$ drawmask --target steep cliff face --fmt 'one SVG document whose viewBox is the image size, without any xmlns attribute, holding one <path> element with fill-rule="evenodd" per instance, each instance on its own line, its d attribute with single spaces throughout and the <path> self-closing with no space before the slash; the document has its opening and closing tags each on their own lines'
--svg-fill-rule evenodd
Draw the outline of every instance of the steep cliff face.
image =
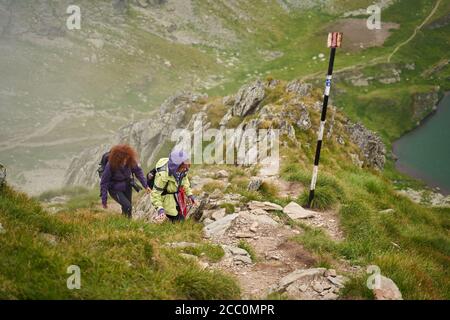
<svg viewBox="0 0 450 320">
<path fill-rule="evenodd" d="M 380 137 L 375 133 L 369 130 L 359 123 L 355 124 L 349 122 L 346 127 L 346 128 L 350 135 L 351 140 L 360 148 L 366 162 L 370 166 L 382 170 L 384 167 L 386 160 L 386 148 Z"/>
<path fill-rule="evenodd" d="M 202 131 L 211 128 L 214 118 L 218 116 L 219 129 L 222 133 L 228 128 L 235 128 L 237 132 L 241 130 L 278 129 L 281 146 L 295 145 L 299 153 L 310 153 L 315 146 L 316 132 L 321 110 L 320 94 L 309 85 L 295 80 L 289 83 L 256 80 L 257 81 L 244 86 L 234 95 L 221 99 L 207 97 L 199 94 L 185 93 L 174 96 L 161 105 L 159 113 L 148 119 L 132 123 L 121 128 L 115 136 L 106 144 L 86 150 L 73 160 L 67 173 L 66 185 L 80 185 L 93 186 L 99 181 L 96 172 L 101 155 L 113 145 L 119 143 L 127 143 L 135 147 L 146 165 L 150 165 L 162 147 L 169 143 L 174 130 L 184 128 L 194 133 L 194 121 L 199 120 L 203 123 Z M 358 159 L 358 164 L 379 169 L 384 168 L 386 148 L 378 135 L 368 130 L 362 124 L 354 124 L 332 106 L 331 114 L 327 130 L 327 139 L 331 139 L 330 143 L 339 145 L 338 149 L 328 157 L 335 158 L 342 156 L 350 160 Z M 245 136 L 237 136 L 236 148 L 248 143 Z M 259 135 L 250 150 L 260 145 L 260 139 L 268 139 Z M 266 148 L 272 148 L 269 143 Z"/>
</svg>

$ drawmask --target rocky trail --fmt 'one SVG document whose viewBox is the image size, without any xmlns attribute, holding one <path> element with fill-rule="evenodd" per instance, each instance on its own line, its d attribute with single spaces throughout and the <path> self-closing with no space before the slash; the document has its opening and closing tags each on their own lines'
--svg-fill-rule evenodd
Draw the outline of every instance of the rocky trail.
<svg viewBox="0 0 450 320">
<path fill-rule="evenodd" d="M 203 225 L 204 242 L 221 246 L 225 254 L 218 262 L 211 262 L 205 257 L 181 253 L 186 259 L 195 259 L 203 269 L 219 269 L 231 275 L 239 282 L 242 298 L 257 299 L 280 296 L 292 299 L 337 300 L 345 283 L 362 269 L 358 266 L 353 266 L 347 261 L 341 260 L 323 263 L 322 259 L 305 248 L 299 238 L 308 231 L 321 230 L 334 242 L 344 241 L 345 235 L 340 227 L 339 207 L 326 211 L 313 211 L 302 208 L 295 200 L 304 192 L 305 186 L 301 179 L 286 180 L 282 178 L 279 159 L 268 157 L 259 160 L 258 165 L 214 165 L 198 167 L 194 166 L 190 176 L 191 187 L 198 197 L 197 206 L 191 209 L 190 217 Z M 315 137 L 313 122 L 319 117 L 320 103 L 312 91 L 312 85 L 295 80 L 285 84 L 277 80 L 267 81 L 258 80 L 240 88 L 236 94 L 223 98 L 220 104 L 226 110 L 224 114 L 217 115 L 215 120 L 223 131 L 232 121 L 240 123 L 231 128 L 250 130 L 269 127 L 279 129 L 282 147 L 299 148 L 307 139 L 300 139 L 296 132 Z M 193 122 L 200 119 L 209 127 L 212 122 L 210 109 L 216 107 L 211 103 L 205 102 L 206 96 L 189 93 L 183 93 L 172 97 L 162 104 L 158 121 L 151 119 L 135 122 L 123 128 L 117 133 L 113 143 L 124 142 L 134 145 L 143 159 L 153 159 L 176 126 L 182 126 L 194 133 Z M 384 168 L 386 149 L 379 136 L 359 124 L 354 124 L 336 110 L 327 131 L 327 138 L 339 145 L 349 144 L 342 156 L 355 165 L 380 169 Z M 66 185 L 82 185 L 95 186 L 98 182 L 93 172 L 106 145 L 86 150 L 71 162 Z M 148 223 L 161 222 L 155 220 L 156 210 L 152 206 L 149 194 L 137 199 L 132 218 Z M 180 248 L 202 245 L 198 243 L 166 243 L 168 247 Z M 264 185 L 271 187 L 271 203 L 260 191 Z M 193 110 L 197 110 L 187 122 L 184 116 Z M 246 141 L 241 136 L 235 144 L 239 146 Z M 249 198 L 246 193 L 258 195 L 257 199 Z M 273 99 L 270 103 L 270 94 L 280 95 Z M 335 269 L 322 268 L 331 264 Z M 282 153 L 281 160 L 288 156 Z"/>
<path fill-rule="evenodd" d="M 342 276 L 337 276 L 335 270 L 328 270 L 321 268 L 314 268 L 317 262 L 314 256 L 302 247 L 299 243 L 292 239 L 303 232 L 301 228 L 291 226 L 284 223 L 275 212 L 286 212 L 295 219 L 309 220 L 317 218 L 313 212 L 305 210 L 296 204 L 296 211 L 289 205 L 284 208 L 269 202 L 261 202 L 253 201 L 236 213 L 229 215 L 225 215 L 224 209 L 206 211 L 207 216 L 203 221 L 206 225 L 204 229 L 206 238 L 213 243 L 221 245 L 225 252 L 225 256 L 218 264 L 210 266 L 233 274 L 238 280 L 242 289 L 242 298 L 262 299 L 273 293 L 287 293 L 290 298 L 301 299 L 337 299 L 339 290 L 343 285 L 346 278 Z M 249 247 L 250 253 L 243 248 Z"/>
<path fill-rule="evenodd" d="M 225 254 L 219 262 L 212 263 L 195 256 L 184 255 L 188 258 L 195 259 L 206 269 L 218 269 L 232 275 L 240 283 L 242 299 L 263 299 L 275 295 L 282 295 L 291 299 L 330 300 L 338 299 L 340 290 L 344 287 L 350 273 L 357 272 L 361 269 L 339 261 L 339 271 L 318 267 L 319 260 L 294 239 L 303 233 L 302 224 L 325 231 L 335 241 L 341 241 L 344 237 L 335 212 L 317 212 L 305 209 L 293 201 L 284 207 L 271 202 L 253 201 L 244 203 L 242 195 L 225 193 L 216 188 L 210 195 L 203 195 L 199 210 L 194 208 L 189 217 L 202 223 L 205 241 L 221 246 Z M 288 190 L 297 197 L 304 187 L 285 181 L 276 173 L 263 167 L 254 180 L 264 180 L 277 181 L 279 186 Z M 224 169 L 213 173 L 207 173 L 208 176 L 194 176 L 193 187 L 201 189 L 205 183 L 211 182 L 213 175 L 216 181 L 226 183 L 227 173 Z M 226 209 L 220 206 L 225 203 L 233 204 L 235 213 L 227 213 Z M 171 247 L 199 246 L 195 243 L 172 243 Z M 138 218 L 150 208 L 137 207 Z M 271 171 L 269 176 L 263 174 Z M 206 170 L 199 173 L 204 175 Z"/>
</svg>

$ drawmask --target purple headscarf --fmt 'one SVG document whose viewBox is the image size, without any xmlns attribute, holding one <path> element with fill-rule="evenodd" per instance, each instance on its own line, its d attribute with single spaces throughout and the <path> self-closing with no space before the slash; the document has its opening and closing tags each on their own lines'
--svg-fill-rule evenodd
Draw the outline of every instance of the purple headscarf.
<svg viewBox="0 0 450 320">
<path fill-rule="evenodd" d="M 181 164 L 189 160 L 190 160 L 190 155 L 186 152 L 183 150 L 177 149 L 173 149 L 169 157 L 168 166 L 169 174 L 173 176 L 174 176 Z"/>
</svg>

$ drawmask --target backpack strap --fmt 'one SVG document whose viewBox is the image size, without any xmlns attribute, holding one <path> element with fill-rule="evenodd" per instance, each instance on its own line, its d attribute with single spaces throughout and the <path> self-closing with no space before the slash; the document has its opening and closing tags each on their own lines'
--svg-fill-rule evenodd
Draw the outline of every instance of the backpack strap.
<svg viewBox="0 0 450 320">
<path fill-rule="evenodd" d="M 169 181 L 167 181 L 165 186 L 164 188 L 160 188 L 156 186 L 156 183 L 154 187 L 157 190 L 163 192 L 160 194 L 165 195 L 170 194 L 174 194 L 176 193 L 171 193 L 167 192 L 167 188 L 169 183 Z M 155 168 L 156 171 L 155 176 L 157 172 L 168 171 L 168 162 L 162 166 L 158 168 Z"/>
</svg>

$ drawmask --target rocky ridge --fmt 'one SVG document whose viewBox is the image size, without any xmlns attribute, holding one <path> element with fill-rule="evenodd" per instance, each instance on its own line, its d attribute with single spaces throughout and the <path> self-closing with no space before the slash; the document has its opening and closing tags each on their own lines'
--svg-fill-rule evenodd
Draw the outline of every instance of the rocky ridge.
<svg viewBox="0 0 450 320">
<path fill-rule="evenodd" d="M 160 115 L 155 114 L 152 118 L 135 122 L 121 128 L 112 140 L 104 145 L 86 150 L 73 160 L 67 172 L 65 185 L 75 185 L 94 186 L 98 180 L 95 172 L 102 154 L 108 150 L 109 146 L 118 143 L 129 143 L 135 147 L 146 164 L 150 164 L 162 145 L 170 140 L 171 133 L 176 129 L 185 128 L 192 129 L 193 121 L 197 119 L 206 120 L 203 127 L 204 131 L 210 127 L 207 117 L 207 109 L 209 105 L 204 103 L 206 96 L 200 94 L 186 93 L 181 93 L 170 98 L 160 106 Z M 224 98 L 224 105 L 230 107 L 220 121 L 220 130 L 225 130 L 231 119 L 236 118 L 240 120 L 237 130 L 272 128 L 280 130 L 281 143 L 285 145 L 288 141 L 300 146 L 301 141 L 297 141 L 296 130 L 306 131 L 315 130 L 312 126 L 312 114 L 319 115 L 321 101 L 308 105 L 304 102 L 304 98 L 313 99 L 310 85 L 296 80 L 289 82 L 282 88 L 288 98 L 283 98 L 275 103 L 264 103 L 268 97 L 268 91 L 277 86 L 281 86 L 276 80 L 265 82 L 258 80 L 241 88 L 236 95 Z M 327 138 L 331 138 L 332 133 L 339 127 L 345 128 L 348 133 L 348 138 L 338 135 L 335 140 L 343 144 L 346 138 L 359 147 L 362 161 L 357 154 L 348 155 L 349 158 L 356 157 L 360 163 L 369 166 L 379 169 L 384 169 L 386 148 L 378 135 L 370 131 L 360 124 L 354 124 L 344 118 L 345 124 L 335 120 L 334 114 L 328 127 Z M 201 111 L 191 115 L 191 120 L 186 123 L 187 110 L 194 106 L 198 107 Z M 243 134 L 235 145 L 238 147 L 245 142 Z M 270 137 L 257 137 L 262 140 Z M 267 149 L 272 146 L 267 143 Z M 258 148 L 256 143 L 253 148 Z"/>
<path fill-rule="evenodd" d="M 102 154 L 108 151 L 111 146 L 120 143 L 127 143 L 135 147 L 140 156 L 148 165 L 152 162 L 154 157 L 167 140 L 169 140 L 173 131 L 181 126 L 185 116 L 186 110 L 196 104 L 202 98 L 206 97 L 200 94 L 186 93 L 181 93 L 167 99 L 160 107 L 160 112 L 147 119 L 131 123 L 121 128 L 109 142 L 102 145 L 85 150 L 78 156 L 73 159 L 67 171 L 66 175 L 65 185 L 81 185 L 90 187 L 94 187 L 98 182 L 98 177 L 96 173 Z"/>
<path fill-rule="evenodd" d="M 192 208 L 189 216 L 203 224 L 205 241 L 221 246 L 225 254 L 219 262 L 211 263 L 186 253 L 185 259 L 195 259 L 206 269 L 219 269 L 232 274 L 238 279 L 245 298 L 263 298 L 275 294 L 285 295 L 292 299 L 316 299 L 337 300 L 348 276 L 361 268 L 343 263 L 338 270 L 315 268 L 316 258 L 293 239 L 304 231 L 296 225 L 290 225 L 287 221 L 299 221 L 311 227 L 323 229 L 334 241 L 341 241 L 345 236 L 339 226 L 339 220 L 335 212 L 318 212 L 306 210 L 293 201 L 284 207 L 274 203 L 257 201 L 245 202 L 244 197 L 239 194 L 224 191 L 230 184 L 228 180 L 230 173 L 225 169 L 198 170 L 192 178 L 192 187 L 200 193 L 197 206 Z M 221 130 L 226 129 L 232 119 L 240 119 L 239 129 L 280 128 L 283 143 L 302 144 L 295 132 L 312 130 L 314 120 L 320 113 L 320 102 L 306 104 L 305 99 L 314 100 L 314 94 L 311 87 L 298 81 L 293 81 L 285 85 L 271 81 L 265 82 L 259 80 L 241 88 L 237 94 L 226 98 L 223 102 L 229 109 L 220 121 Z M 157 121 L 144 120 L 122 128 L 115 141 L 128 142 L 136 146 L 141 155 L 149 159 L 156 154 L 155 147 L 168 139 L 175 127 L 182 125 L 191 130 L 194 119 L 206 121 L 205 128 L 209 128 L 208 109 L 212 105 L 202 102 L 206 97 L 184 93 L 164 103 Z M 361 125 L 342 122 L 341 118 L 333 116 L 328 133 L 328 138 L 333 137 L 333 130 L 340 133 L 336 137 L 353 143 L 361 149 L 361 156 L 367 165 L 382 168 L 384 164 L 384 146 L 379 138 Z M 258 190 L 266 179 L 279 183 L 280 189 L 292 189 L 291 185 L 284 187 L 287 182 L 280 179 L 278 167 L 263 163 L 257 174 L 253 175 L 248 188 Z M 133 218 L 155 223 L 155 209 L 151 206 L 150 195 L 146 195 L 137 202 Z M 97 148 L 75 160 L 71 166 L 73 175 L 96 169 L 97 161 L 87 165 L 88 157 L 93 154 L 98 156 L 104 151 Z M 269 103 L 267 99 L 274 88 L 283 91 L 284 98 Z M 214 182 L 224 186 L 209 193 L 201 191 L 205 185 Z M 193 105 L 197 111 L 188 122 L 185 115 Z M 230 212 L 224 205 L 233 206 L 235 212 Z M 190 244 L 170 244 L 172 248 Z M 151 131 L 147 129 L 151 122 L 155 126 Z"/>
</svg>

